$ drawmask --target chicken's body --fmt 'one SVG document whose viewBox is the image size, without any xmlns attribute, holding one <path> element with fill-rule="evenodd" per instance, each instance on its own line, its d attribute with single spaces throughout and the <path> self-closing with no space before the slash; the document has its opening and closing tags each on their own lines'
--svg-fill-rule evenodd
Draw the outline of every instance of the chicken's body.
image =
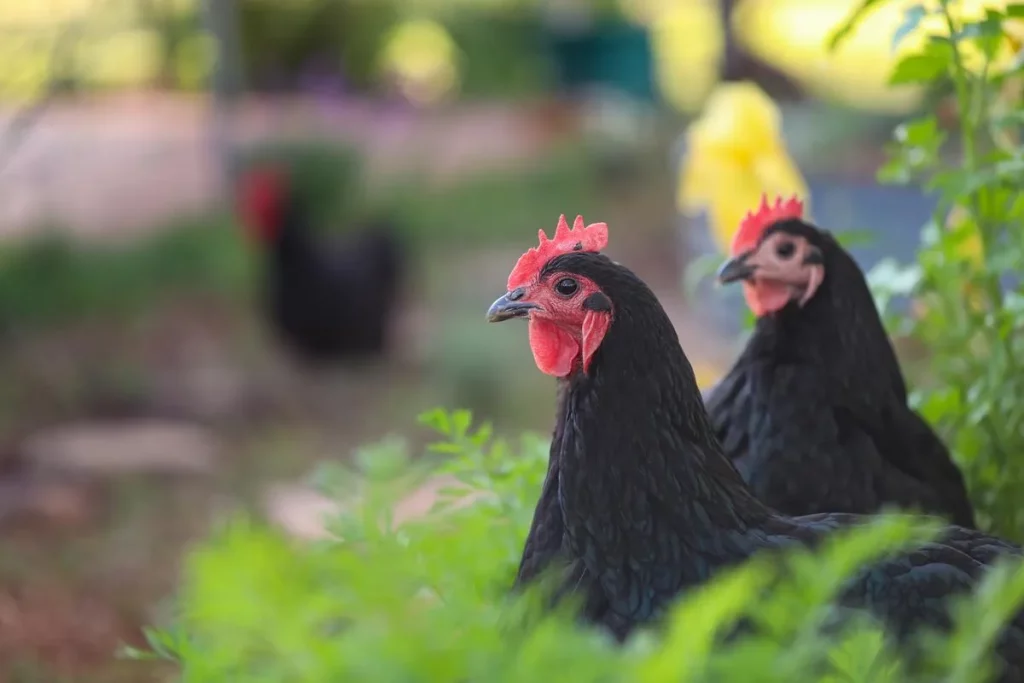
<svg viewBox="0 0 1024 683">
<path fill-rule="evenodd" d="M 579 301 L 564 302 L 545 293 L 551 282 L 578 277 L 582 294 L 584 310 L 599 294 L 611 302 L 611 321 L 588 365 L 585 357 L 565 376 L 565 398 L 561 405 L 549 474 L 537 513 L 561 516 L 562 540 L 559 551 L 566 575 L 566 590 L 582 593 L 585 617 L 624 637 L 636 626 L 658 617 L 679 594 L 759 552 L 798 544 L 813 545 L 828 532 L 862 522 L 863 517 L 832 513 L 791 518 L 774 512 L 751 494 L 715 437 L 693 374 L 670 320 L 649 288 L 627 269 L 596 253 L 563 253 L 550 259 L 533 285 L 514 288 L 491 307 L 491 321 L 529 315 L 531 324 L 572 314 Z M 947 598 L 972 589 L 985 567 L 1001 554 L 1021 555 L 1021 550 L 1008 542 L 962 527 L 947 527 L 941 540 L 867 568 L 849 583 L 841 599 L 845 606 L 872 609 L 898 634 L 947 623 Z M 1024 618 L 1018 617 L 1008 629 L 1001 653 L 1009 664 L 1003 680 L 1018 680 L 1024 660 Z M 531 346 L 544 331 L 531 328 Z M 582 349 L 587 348 L 589 329 L 582 330 Z M 535 357 L 542 361 L 544 348 L 534 347 Z M 554 528 L 558 520 L 548 520 L 544 527 Z M 551 510 L 552 492 L 558 506 Z"/>
<path fill-rule="evenodd" d="M 974 527 L 973 512 L 961 474 L 941 440 L 907 403 L 907 392 L 896 354 L 882 324 L 864 276 L 851 256 L 828 234 L 803 225 L 823 257 L 824 278 L 814 294 L 803 306 L 792 300 L 778 311 L 759 317 L 753 335 L 730 373 L 707 394 L 707 406 L 717 437 L 755 495 L 772 508 L 791 515 L 824 512 L 873 513 L 889 505 L 943 515 L 958 525 Z"/>
<path fill-rule="evenodd" d="M 515 586 L 519 587 L 529 582 L 550 566 L 553 561 L 561 554 L 563 539 L 565 530 L 558 499 L 559 482 L 559 456 L 566 423 L 563 418 L 556 421 L 549 453 L 548 469 L 531 525 L 524 547 L 520 564 L 515 581 Z M 568 391 L 567 383 L 559 381 L 558 397 L 556 414 L 560 416 L 564 415 Z"/>
<path fill-rule="evenodd" d="M 387 335 L 396 301 L 403 260 L 399 241 L 391 227 L 383 223 L 367 226 L 357 232 L 333 239 L 317 234 L 299 197 L 278 178 L 263 179 L 256 191 L 273 195 L 249 200 L 267 202 L 248 209 L 248 220 L 257 226 L 265 251 L 265 305 L 270 322 L 282 341 L 302 360 L 312 363 L 332 362 L 378 355 L 386 349 Z"/>
</svg>

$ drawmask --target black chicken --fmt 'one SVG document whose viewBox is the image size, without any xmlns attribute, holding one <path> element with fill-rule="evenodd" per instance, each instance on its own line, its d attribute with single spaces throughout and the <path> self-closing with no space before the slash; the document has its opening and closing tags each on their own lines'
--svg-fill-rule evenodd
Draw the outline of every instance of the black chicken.
<svg viewBox="0 0 1024 683">
<path fill-rule="evenodd" d="M 650 289 L 630 271 L 596 252 L 606 246 L 607 232 L 603 223 L 585 227 L 579 218 L 571 231 L 562 219 L 552 241 L 541 235 L 541 245 L 524 254 L 508 279 L 508 292 L 496 300 L 488 312 L 490 322 L 527 317 L 531 349 L 539 369 L 560 379 L 565 396 L 560 403 L 552 462 L 524 556 L 524 567 L 561 555 L 567 566 L 567 585 L 583 594 L 584 616 L 623 637 L 639 624 L 658 617 L 679 592 L 706 581 L 720 569 L 745 560 L 758 551 L 815 542 L 831 530 L 861 522 L 862 516 L 838 513 L 791 517 L 774 512 L 752 494 L 725 455 L 713 432 L 691 368 L 668 317 Z M 945 597 L 971 590 L 987 566 L 1000 554 L 1021 555 L 1019 547 L 973 530 L 952 526 L 945 528 L 941 540 L 872 566 L 849 583 L 842 598 L 846 606 L 872 609 L 898 633 L 948 623 Z M 1004 680 L 1017 680 L 1024 666 L 1024 615 L 1009 627 L 1000 652 L 1007 663 Z"/>
<path fill-rule="evenodd" d="M 338 241 L 315 236 L 306 207 L 289 185 L 288 175 L 278 169 L 260 168 L 247 173 L 240 184 L 239 207 L 244 222 L 252 236 L 267 250 L 266 283 L 270 319 L 283 341 L 299 356 L 309 362 L 335 361 L 377 355 L 385 350 L 390 320 L 395 306 L 404 259 L 400 244 L 391 226 L 384 223 L 371 225 Z"/>
<path fill-rule="evenodd" d="M 851 256 L 828 234 L 801 221 L 802 204 L 795 199 L 770 206 L 765 199 L 758 213 L 749 215 L 734 239 L 733 256 L 718 273 L 721 283 L 743 281 L 745 298 L 758 319 L 754 333 L 732 370 L 708 394 L 706 403 L 717 437 L 754 494 L 771 507 L 787 514 L 826 512 L 872 513 L 888 505 L 941 514 L 960 526 L 975 527 L 973 512 L 961 474 L 941 440 L 907 403 L 907 391 L 897 358 L 883 325 L 863 274 Z"/>
</svg>

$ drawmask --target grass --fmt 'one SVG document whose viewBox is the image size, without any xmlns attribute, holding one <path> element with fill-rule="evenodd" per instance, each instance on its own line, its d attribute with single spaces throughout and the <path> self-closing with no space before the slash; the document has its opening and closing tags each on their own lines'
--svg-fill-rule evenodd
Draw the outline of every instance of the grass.
<svg viewBox="0 0 1024 683">
<path fill-rule="evenodd" d="M 131 244 L 99 247 L 78 245 L 74 240 L 54 232 L 3 249 L 0 253 L 0 327 L 7 329 L 103 314 L 128 314 L 143 310 L 171 291 L 223 295 L 235 295 L 246 290 L 252 274 L 252 257 L 226 219 L 217 217 L 204 217 L 184 221 Z"/>
</svg>

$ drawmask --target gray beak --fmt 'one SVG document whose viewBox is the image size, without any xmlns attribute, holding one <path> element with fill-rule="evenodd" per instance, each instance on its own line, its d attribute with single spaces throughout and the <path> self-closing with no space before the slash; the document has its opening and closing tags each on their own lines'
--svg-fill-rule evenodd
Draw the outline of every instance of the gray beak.
<svg viewBox="0 0 1024 683">
<path fill-rule="evenodd" d="M 513 318 L 527 317 L 530 311 L 539 309 L 539 305 L 529 302 L 521 302 L 519 301 L 525 293 L 524 288 L 518 288 L 498 298 L 490 307 L 487 312 L 487 316 L 488 322 L 499 322 Z"/>
<path fill-rule="evenodd" d="M 720 284 L 726 284 L 749 279 L 754 273 L 757 267 L 748 264 L 747 260 L 750 256 L 750 252 L 740 255 L 729 260 L 722 264 L 717 273 L 717 279 Z"/>
</svg>

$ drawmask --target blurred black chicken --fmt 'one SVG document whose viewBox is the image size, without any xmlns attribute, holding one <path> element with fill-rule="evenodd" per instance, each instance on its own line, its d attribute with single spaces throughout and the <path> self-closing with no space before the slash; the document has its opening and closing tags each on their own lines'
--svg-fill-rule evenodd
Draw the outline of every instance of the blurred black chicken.
<svg viewBox="0 0 1024 683">
<path fill-rule="evenodd" d="M 961 526 L 974 527 L 974 516 L 963 478 L 942 441 L 907 403 L 907 390 L 894 349 L 887 336 L 864 275 L 852 257 L 828 233 L 802 222 L 802 204 L 795 199 L 770 205 L 764 200 L 759 211 L 750 215 L 735 236 L 732 259 L 720 269 L 720 282 L 743 282 L 745 298 L 758 319 L 752 337 L 729 374 L 707 394 L 706 402 L 716 435 L 755 495 L 768 505 L 789 515 L 823 512 L 873 513 L 888 505 L 942 515 Z"/>
<path fill-rule="evenodd" d="M 386 350 L 388 333 L 404 265 L 404 255 L 392 226 L 383 221 L 336 239 L 316 235 L 311 223 L 309 210 L 291 186 L 289 176 L 277 168 L 258 168 L 245 173 L 239 187 L 239 210 L 248 233 L 266 250 L 266 296 L 270 320 L 283 342 L 302 360 L 312 363 L 334 362 L 379 355 Z"/>
</svg>

